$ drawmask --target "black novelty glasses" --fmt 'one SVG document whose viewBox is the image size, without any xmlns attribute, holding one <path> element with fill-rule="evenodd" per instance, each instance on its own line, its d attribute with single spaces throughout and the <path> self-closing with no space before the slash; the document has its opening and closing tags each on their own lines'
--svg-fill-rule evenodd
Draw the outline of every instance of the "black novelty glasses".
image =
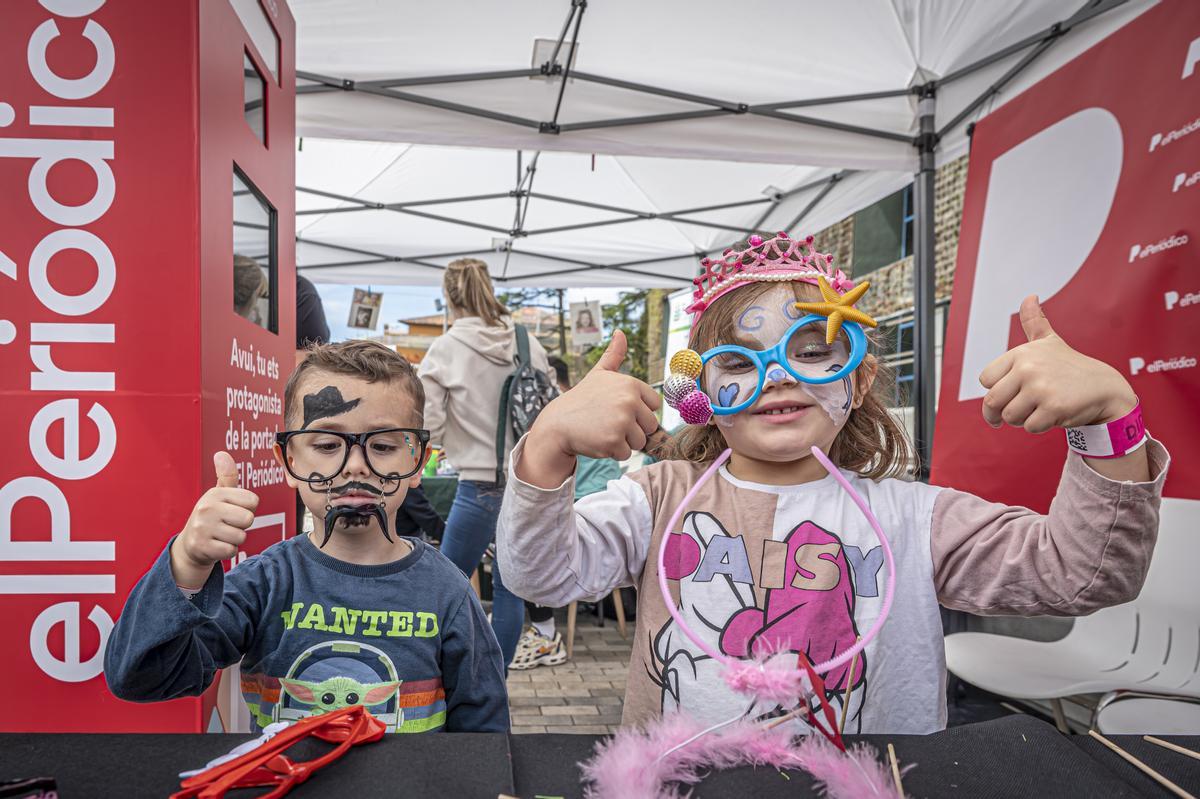
<svg viewBox="0 0 1200 799">
<path fill-rule="evenodd" d="M 416 474 L 422 466 L 430 434 L 427 429 L 389 428 L 360 433 L 348 433 L 317 429 L 285 431 L 276 434 L 276 441 L 282 449 L 286 468 L 294 479 L 311 483 L 329 482 L 341 474 L 349 459 L 352 448 L 357 445 L 362 449 L 368 468 L 377 476 L 386 480 L 400 480 Z"/>
</svg>

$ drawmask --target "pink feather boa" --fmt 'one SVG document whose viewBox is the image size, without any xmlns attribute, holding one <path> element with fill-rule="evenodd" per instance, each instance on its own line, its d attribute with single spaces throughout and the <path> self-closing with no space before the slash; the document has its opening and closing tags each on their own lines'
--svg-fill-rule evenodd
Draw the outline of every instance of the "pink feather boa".
<svg viewBox="0 0 1200 799">
<path fill-rule="evenodd" d="M 684 746 L 679 746 L 703 731 L 702 725 L 683 714 L 673 714 L 641 729 L 629 728 L 596 745 L 596 755 L 581 767 L 588 786 L 584 795 L 590 799 L 679 799 L 686 795 L 684 786 L 697 784 L 707 771 L 745 765 L 800 769 L 812 774 L 828 799 L 860 799 L 864 797 L 904 799 L 894 786 L 889 770 L 866 744 L 858 744 L 843 753 L 817 735 L 806 736 L 796 744 L 786 725 L 772 729 L 751 721 L 737 721 L 717 733 L 705 734 Z"/>
<path fill-rule="evenodd" d="M 788 658 L 773 657 L 769 652 L 756 657 L 737 661 L 723 668 L 723 677 L 728 687 L 739 693 L 787 706 L 796 702 L 797 697 L 806 697 L 812 695 L 813 687 L 807 673 L 795 665 L 795 656 Z"/>
</svg>

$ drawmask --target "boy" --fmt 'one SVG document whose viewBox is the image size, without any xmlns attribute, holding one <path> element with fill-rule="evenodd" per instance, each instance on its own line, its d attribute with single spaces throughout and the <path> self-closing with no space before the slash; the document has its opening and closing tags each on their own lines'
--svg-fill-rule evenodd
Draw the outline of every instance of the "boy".
<svg viewBox="0 0 1200 799">
<path fill-rule="evenodd" d="M 105 671 L 110 690 L 121 699 L 159 701 L 203 692 L 218 670 L 241 660 L 242 690 L 257 732 L 269 724 L 362 703 L 394 732 L 459 731 L 508 731 L 509 717 L 501 654 L 484 613 L 462 572 L 422 540 L 393 535 L 396 514 L 408 489 L 418 485 L 429 435 L 421 426 L 424 390 L 408 362 L 377 342 L 354 341 L 315 347 L 299 365 L 285 388 L 285 423 L 289 431 L 279 434 L 274 454 L 316 521 L 314 532 L 275 545 L 224 574 L 219 561 L 234 557 L 253 519 L 258 497 L 238 487 L 234 460 L 224 451 L 214 457 L 218 485 L 200 497 L 187 523 L 132 592 L 107 644 Z"/>
</svg>

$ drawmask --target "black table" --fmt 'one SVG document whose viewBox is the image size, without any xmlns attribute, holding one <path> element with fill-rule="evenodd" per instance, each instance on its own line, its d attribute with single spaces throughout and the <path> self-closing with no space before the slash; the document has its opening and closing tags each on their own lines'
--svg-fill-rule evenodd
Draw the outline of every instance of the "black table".
<svg viewBox="0 0 1200 799">
<path fill-rule="evenodd" d="M 847 739 L 868 741 L 882 754 L 891 741 L 902 765 L 916 764 L 904 777 L 905 792 L 914 797 L 1168 797 L 1164 790 L 1089 737 L 1059 735 L 1051 726 L 1023 715 L 958 727 L 931 736 L 860 736 Z M 597 737 L 578 735 L 435 734 L 431 735 L 391 735 L 379 743 L 360 746 L 289 794 L 298 797 L 428 797 L 496 799 L 497 795 L 579 797 L 581 793 L 576 763 L 590 756 Z M 177 771 L 200 766 L 249 735 L 47 734 L 1 734 L 0 739 L 0 777 L 55 775 L 61 797 L 163 797 L 178 788 Z M 786 778 L 773 768 L 741 768 L 711 775 L 694 790 L 694 797 L 748 796 L 756 798 L 817 796 L 808 775 L 789 771 Z M 1134 736 L 1115 736 L 1114 741 L 1191 792 L 1200 794 L 1200 762 L 1149 744 Z M 1190 749 L 1200 748 L 1200 736 L 1170 739 Z M 309 756 L 330 746 L 313 742 Z"/>
</svg>

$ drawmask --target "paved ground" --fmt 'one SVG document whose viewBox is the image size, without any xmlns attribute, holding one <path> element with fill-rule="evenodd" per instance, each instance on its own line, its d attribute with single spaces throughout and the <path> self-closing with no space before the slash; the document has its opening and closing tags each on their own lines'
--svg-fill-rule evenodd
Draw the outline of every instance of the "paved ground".
<svg viewBox="0 0 1200 799">
<path fill-rule="evenodd" d="M 561 733 L 602 734 L 615 731 L 620 720 L 631 642 L 621 639 L 615 621 L 607 620 L 604 627 L 597 627 L 595 617 L 581 612 L 579 616 L 573 658 L 557 667 L 540 667 L 523 671 L 510 671 L 508 685 L 514 733 Z M 556 622 L 565 639 L 566 631 L 565 618 Z M 632 636 L 632 620 L 628 629 Z"/>
</svg>

